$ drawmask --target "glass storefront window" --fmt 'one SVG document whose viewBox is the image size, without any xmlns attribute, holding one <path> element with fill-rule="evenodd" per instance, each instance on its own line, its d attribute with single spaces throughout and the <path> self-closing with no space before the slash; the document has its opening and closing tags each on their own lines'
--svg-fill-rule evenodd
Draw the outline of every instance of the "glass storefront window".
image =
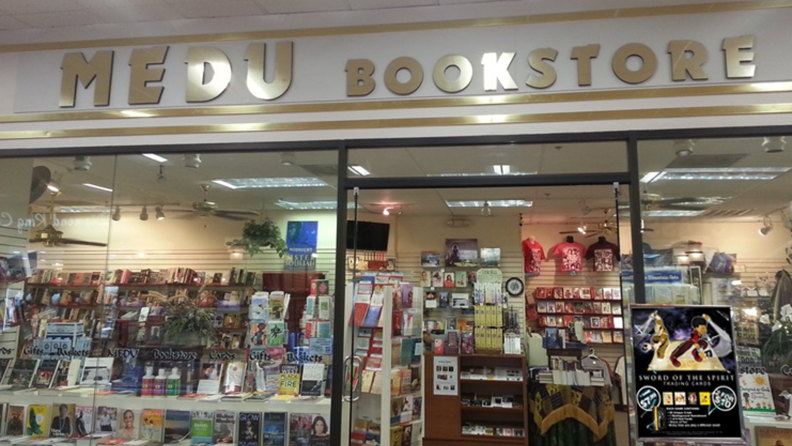
<svg viewBox="0 0 792 446">
<path fill-rule="evenodd" d="M 792 311 L 788 268 L 790 248 L 789 230 L 790 200 L 789 192 L 792 155 L 787 149 L 785 137 L 751 137 L 684 140 L 663 140 L 639 142 L 639 151 L 644 260 L 646 268 L 646 302 L 651 305 L 674 305 L 677 309 L 662 312 L 657 322 L 650 321 L 651 317 L 633 321 L 640 331 L 636 343 L 643 341 L 646 352 L 636 356 L 652 356 L 651 372 L 676 376 L 687 383 L 693 371 L 702 371 L 700 389 L 695 385 L 687 391 L 709 393 L 715 379 L 731 390 L 717 391 L 719 396 L 734 397 L 734 406 L 741 401 L 746 427 L 751 428 L 777 413 L 788 413 L 789 400 L 782 397 L 792 383 L 786 373 L 792 353 L 792 342 L 787 329 L 792 322 L 788 316 Z M 739 378 L 742 395 L 736 395 L 732 383 L 718 373 L 730 373 Z M 673 409 L 664 409 L 668 423 L 675 423 Z M 738 425 L 739 407 L 733 411 L 732 426 Z M 663 437 L 663 429 L 655 427 L 656 436 Z M 636 357 L 636 372 L 644 361 Z M 723 428 L 720 435 L 735 431 Z M 727 415 L 712 422 L 721 423 Z"/>
<path fill-rule="evenodd" d="M 0 280 L 5 304 L 0 362 L 5 367 L 0 395 L 8 420 L 7 434 L 41 437 L 93 438 L 92 444 L 114 440 L 147 440 L 154 443 L 258 444 L 288 437 L 301 444 L 330 444 L 333 325 L 335 285 L 337 152 L 331 151 L 271 153 L 173 154 L 7 159 L 0 168 L 0 250 Z"/>
</svg>

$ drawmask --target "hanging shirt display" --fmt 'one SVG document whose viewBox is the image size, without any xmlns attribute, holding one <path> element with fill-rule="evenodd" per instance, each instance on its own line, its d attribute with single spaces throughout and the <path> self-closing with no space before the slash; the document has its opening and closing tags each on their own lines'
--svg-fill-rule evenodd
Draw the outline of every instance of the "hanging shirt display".
<svg viewBox="0 0 792 446">
<path fill-rule="evenodd" d="M 524 258 L 525 273 L 540 274 L 541 270 L 541 262 L 545 260 L 545 254 L 542 246 L 536 241 L 530 238 L 522 241 L 522 246 Z"/>
<path fill-rule="evenodd" d="M 560 270 L 563 272 L 583 272 L 583 261 L 586 251 L 585 245 L 575 242 L 562 242 L 555 246 L 553 251 L 553 255 L 561 259 L 561 263 Z"/>
<path fill-rule="evenodd" d="M 615 262 L 618 258 L 619 254 L 619 250 L 618 246 L 605 240 L 602 236 L 599 241 L 588 247 L 586 254 L 586 259 L 594 259 L 593 270 L 596 272 L 613 272 L 615 267 Z"/>
</svg>

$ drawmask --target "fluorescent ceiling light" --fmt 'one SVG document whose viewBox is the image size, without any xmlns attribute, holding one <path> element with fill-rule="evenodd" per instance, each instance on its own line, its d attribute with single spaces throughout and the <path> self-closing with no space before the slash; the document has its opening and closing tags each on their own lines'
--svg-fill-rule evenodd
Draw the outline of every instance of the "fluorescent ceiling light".
<svg viewBox="0 0 792 446">
<path fill-rule="evenodd" d="M 649 172 L 640 179 L 640 182 L 645 183 L 649 183 L 653 181 L 660 173 L 661 172 Z"/>
<path fill-rule="evenodd" d="M 470 177 L 489 176 L 493 176 L 493 173 L 445 173 L 431 174 L 427 174 L 428 177 Z M 538 172 L 513 172 L 509 171 L 507 175 L 514 176 L 521 176 L 536 175 Z"/>
<path fill-rule="evenodd" d="M 533 203 L 531 201 L 516 199 L 503 199 L 499 200 L 458 200 L 454 201 L 450 200 L 446 200 L 447 206 L 451 208 L 479 208 L 483 207 L 485 203 L 489 203 L 489 207 L 505 208 L 514 207 L 531 207 Z"/>
<path fill-rule="evenodd" d="M 101 186 L 96 185 L 91 183 L 83 183 L 84 186 L 92 188 L 106 192 L 113 192 L 113 189 L 108 188 Z"/>
<path fill-rule="evenodd" d="M 275 204 L 280 207 L 287 210 L 335 210 L 337 207 L 337 201 L 322 201 L 300 202 L 292 202 L 280 199 Z M 353 209 L 355 205 L 351 202 L 346 204 L 348 209 Z"/>
<path fill-rule="evenodd" d="M 648 210 L 641 212 L 642 217 L 693 217 L 698 216 L 702 214 L 707 211 L 701 210 Z"/>
<path fill-rule="evenodd" d="M 653 181 L 686 180 L 704 181 L 711 180 L 720 180 L 724 181 L 731 180 L 760 181 L 772 180 L 785 173 L 792 170 L 792 167 L 748 167 L 744 168 L 716 168 L 666 169 L 653 179 Z"/>
<path fill-rule="evenodd" d="M 221 180 L 212 180 L 213 183 L 232 189 L 237 189 L 238 187 L 225 181 Z"/>
<path fill-rule="evenodd" d="M 156 154 L 152 153 L 143 153 L 142 156 L 143 156 L 157 162 L 162 163 L 169 161 L 165 158 Z"/>
<path fill-rule="evenodd" d="M 499 175 L 506 175 L 510 174 L 510 165 L 494 165 L 493 168 L 495 173 Z"/>
<path fill-rule="evenodd" d="M 231 179 L 213 180 L 213 182 L 226 186 L 240 189 L 255 188 L 275 188 L 308 187 L 324 187 L 328 184 L 316 177 L 283 177 L 281 178 L 251 178 Z"/>
<path fill-rule="evenodd" d="M 359 165 L 352 165 L 347 168 L 351 171 L 351 172 L 359 176 L 368 176 L 372 174 L 368 171 L 368 170 L 363 167 Z"/>
<path fill-rule="evenodd" d="M 107 206 L 96 205 L 91 206 L 56 206 L 55 208 L 56 212 L 61 213 L 108 213 L 112 210 Z"/>
<path fill-rule="evenodd" d="M 132 117 L 142 118 L 154 116 L 152 114 L 145 112 L 134 110 L 123 110 L 122 109 L 121 114 L 125 116 Z"/>
</svg>

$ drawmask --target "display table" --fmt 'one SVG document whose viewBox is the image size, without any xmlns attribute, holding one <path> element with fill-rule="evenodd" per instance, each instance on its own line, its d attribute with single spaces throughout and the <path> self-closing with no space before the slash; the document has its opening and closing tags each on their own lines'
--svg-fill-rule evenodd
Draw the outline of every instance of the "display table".
<svg viewBox="0 0 792 446">
<path fill-rule="evenodd" d="M 529 416 L 530 422 L 529 434 L 531 446 L 552 446 L 567 445 L 584 446 L 588 445 L 601 446 L 616 446 L 614 422 L 615 407 L 610 395 L 610 387 L 578 386 L 566 386 L 540 383 L 532 381 L 530 385 L 530 412 Z"/>
</svg>

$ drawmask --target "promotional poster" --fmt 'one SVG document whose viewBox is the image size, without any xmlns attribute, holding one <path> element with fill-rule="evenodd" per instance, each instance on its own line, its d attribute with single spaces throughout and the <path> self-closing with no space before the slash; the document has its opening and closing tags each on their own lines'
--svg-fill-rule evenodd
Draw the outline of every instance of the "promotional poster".
<svg viewBox="0 0 792 446">
<path fill-rule="evenodd" d="M 632 307 L 632 315 L 635 367 L 636 401 L 638 408 L 638 440 L 652 439 L 675 440 L 741 440 L 743 434 L 740 397 L 731 312 L 731 308 L 724 306 L 653 306 L 637 305 Z"/>
</svg>

